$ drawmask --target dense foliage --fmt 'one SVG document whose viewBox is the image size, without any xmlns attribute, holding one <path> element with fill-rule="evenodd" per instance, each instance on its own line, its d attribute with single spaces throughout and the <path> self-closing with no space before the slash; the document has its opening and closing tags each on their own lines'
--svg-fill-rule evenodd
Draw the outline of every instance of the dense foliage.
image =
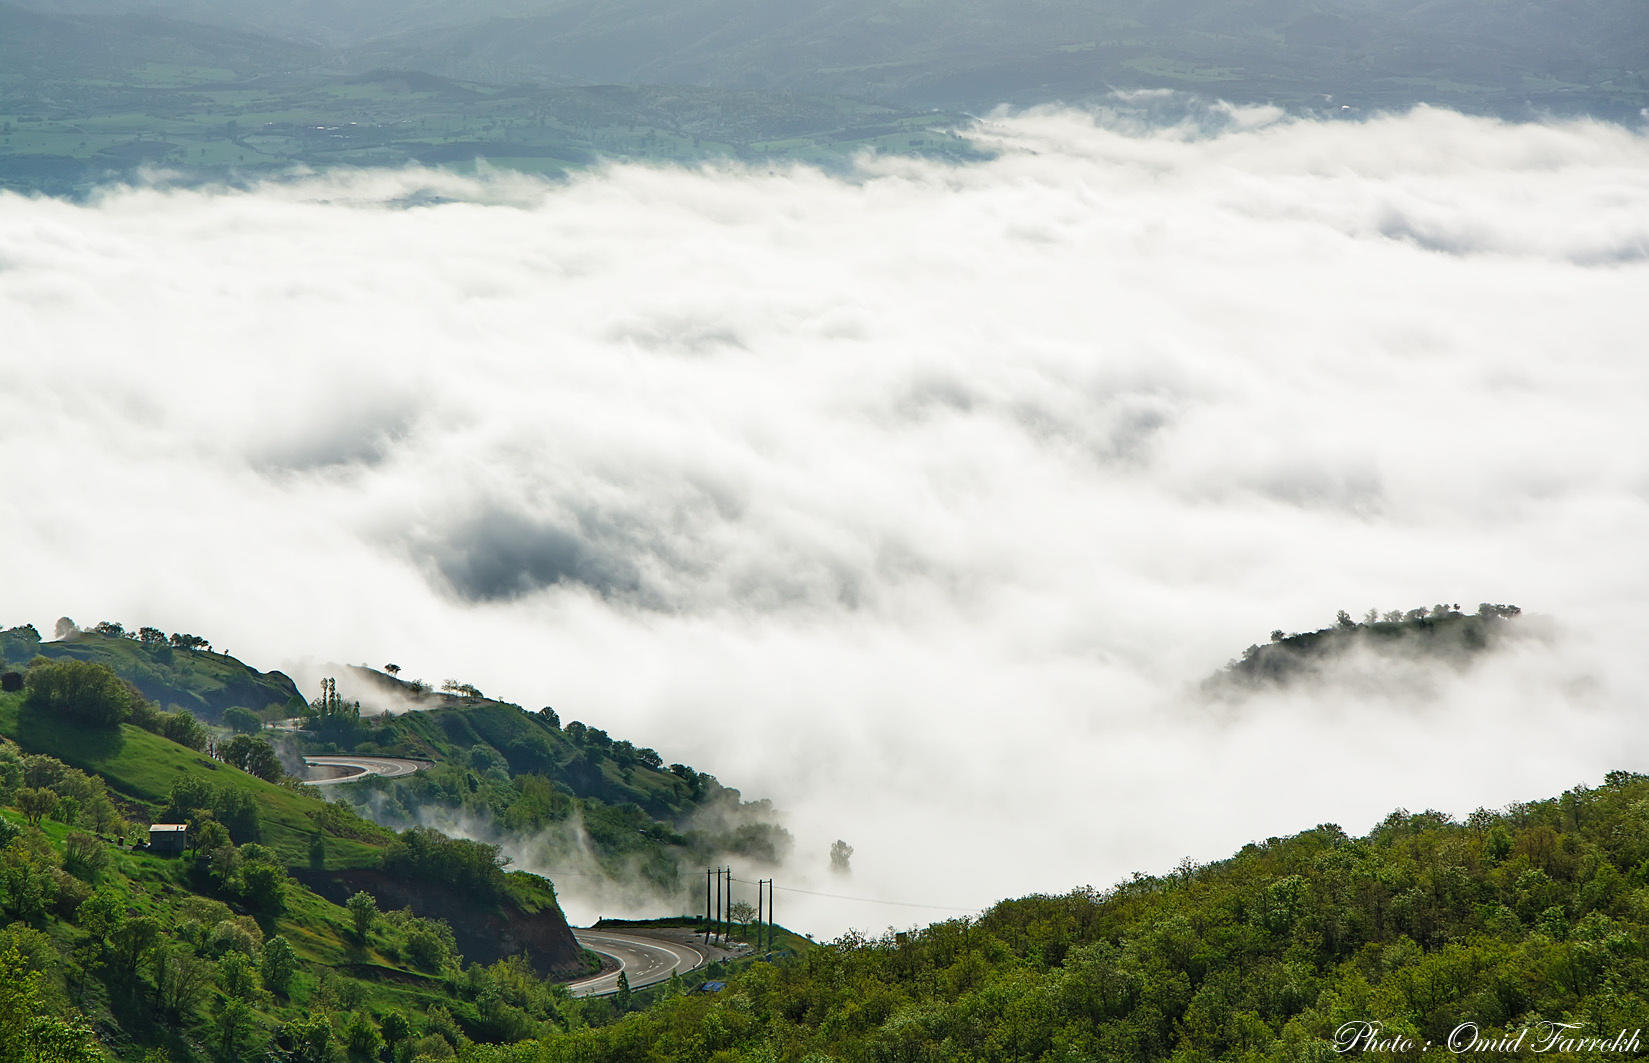
<svg viewBox="0 0 1649 1063">
<path fill-rule="evenodd" d="M 382 861 L 383 869 L 399 874 L 442 882 L 469 892 L 481 899 L 502 897 L 508 892 L 503 867 L 506 862 L 499 854 L 498 847 L 469 840 L 452 838 L 425 828 L 415 827 L 406 831 L 385 851 Z"/>
<path fill-rule="evenodd" d="M 69 659 L 53 661 L 41 658 L 31 665 L 25 677 L 25 706 L 31 710 L 65 716 L 97 727 L 115 727 L 131 716 L 134 704 L 142 697 L 106 665 Z"/>
<path fill-rule="evenodd" d="M 110 800 L 102 779 L 0 740 L 0 941 L 0 1063 L 84 1063 L 116 1057 L 149 1063 L 259 1059 L 312 1063 L 450 1057 L 476 1040 L 504 1042 L 541 1038 L 583 1023 L 583 1006 L 520 958 L 466 965 L 448 924 L 404 910 L 380 911 L 370 894 L 358 894 L 347 907 L 333 906 L 289 878 L 275 849 L 231 837 L 230 828 L 257 830 L 258 808 L 246 790 L 187 775 L 175 784 L 164 816 L 188 822 L 191 850 L 178 858 L 143 852 L 144 825 L 127 822 Z M 499 873 L 486 848 L 424 832 L 398 843 L 395 865 L 413 875 L 466 874 L 488 883 Z M 381 841 L 383 832 L 335 805 L 331 825 Z M 546 886 L 535 897 L 539 906 L 555 904 Z"/>
<path fill-rule="evenodd" d="M 1059 1061 L 1092 1060 L 1333 1060 L 1333 1033 L 1346 1022 L 1381 1022 L 1387 1033 L 1441 1045 L 1461 1023 L 1473 1022 L 1488 1039 L 1545 1021 L 1578 1022 L 1577 1032 L 1604 1037 L 1649 1028 L 1649 777 L 1614 772 L 1600 789 L 1575 788 L 1560 798 L 1472 815 L 1462 824 L 1436 812 L 1392 814 L 1366 838 L 1350 838 L 1333 825 L 1248 846 L 1228 861 L 1158 877 L 1137 876 L 1112 888 L 1002 902 L 983 915 L 873 940 L 852 936 L 781 965 L 758 964 L 732 979 L 722 994 L 682 994 L 610 1026 L 511 1049 L 476 1051 L 468 1059 L 526 1061 L 644 1060 Z M 1604 1052 L 1564 1058 L 1618 1058 Z"/>
</svg>

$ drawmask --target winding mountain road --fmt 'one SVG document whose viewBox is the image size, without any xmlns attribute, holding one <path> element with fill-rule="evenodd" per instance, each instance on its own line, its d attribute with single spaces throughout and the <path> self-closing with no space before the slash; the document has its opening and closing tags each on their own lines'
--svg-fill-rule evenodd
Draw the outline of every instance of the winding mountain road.
<svg viewBox="0 0 1649 1063">
<path fill-rule="evenodd" d="M 667 980 L 672 973 L 687 972 L 705 964 L 706 955 L 692 945 L 631 932 L 575 930 L 575 936 L 582 946 L 619 961 L 620 969 L 571 983 L 568 987 L 574 996 L 600 996 L 616 993 L 619 973 L 625 974 L 632 990 Z"/>
<path fill-rule="evenodd" d="M 323 778 L 312 778 L 304 780 L 308 785 L 330 785 L 358 780 L 370 775 L 377 775 L 389 778 L 406 776 L 429 767 L 431 762 L 403 758 L 357 755 L 307 755 L 302 758 L 311 769 L 318 768 L 342 770 L 344 774 Z"/>
</svg>

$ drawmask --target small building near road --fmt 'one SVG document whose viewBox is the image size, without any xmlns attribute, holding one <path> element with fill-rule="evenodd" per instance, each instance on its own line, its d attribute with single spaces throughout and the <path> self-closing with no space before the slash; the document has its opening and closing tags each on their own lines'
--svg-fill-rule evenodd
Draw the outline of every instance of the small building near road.
<svg viewBox="0 0 1649 1063">
<path fill-rule="evenodd" d="M 187 826 L 183 824 L 152 824 L 149 830 L 149 851 L 160 853 L 182 853 L 187 847 Z"/>
</svg>

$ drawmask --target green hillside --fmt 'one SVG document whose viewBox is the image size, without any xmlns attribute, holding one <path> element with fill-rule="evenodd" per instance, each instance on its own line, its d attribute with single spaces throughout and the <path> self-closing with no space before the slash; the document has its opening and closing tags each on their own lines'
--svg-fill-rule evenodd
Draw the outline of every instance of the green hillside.
<svg viewBox="0 0 1649 1063">
<path fill-rule="evenodd" d="M 61 713 L 30 707 L 22 694 L 0 694 L 0 735 L 13 740 L 26 753 L 50 758 L 95 779 L 108 802 L 82 800 L 75 815 L 104 831 L 109 819 L 123 817 L 139 823 L 214 820 L 226 828 L 231 843 L 256 843 L 274 865 L 298 875 L 308 887 L 339 900 L 361 889 L 388 894 L 421 915 L 444 918 L 465 954 L 491 961 L 528 948 L 532 965 L 545 972 L 571 969 L 578 952 L 548 883 L 532 875 L 504 873 L 496 849 L 470 842 L 452 842 L 411 862 L 404 857 L 408 838 L 363 818 L 275 769 L 279 781 L 270 781 L 129 723 L 104 728 Z M 480 868 L 461 891 L 451 878 L 466 863 Z M 516 919 L 522 923 L 514 933 L 501 934 L 498 929 Z"/>
<path fill-rule="evenodd" d="M 119 718 L 121 710 L 155 727 L 166 723 L 101 665 L 68 658 L 38 664 L 21 689 L 0 693 L 0 1009 L 0 1063 L 83 1063 L 111 1058 L 149 1063 L 254 1059 L 313 1061 L 442 1059 L 488 1044 L 517 1043 L 611 1021 L 652 997 L 623 991 L 616 1000 L 575 1000 L 554 979 L 591 972 L 594 962 L 574 942 L 549 881 L 505 869 L 495 847 L 416 829 L 396 835 L 288 778 L 264 779 Z M 149 822 L 187 823 L 189 851 L 168 856 L 144 847 Z"/>
<path fill-rule="evenodd" d="M 1334 824 L 1251 844 L 1227 860 L 1157 876 L 1136 875 L 1110 888 L 1004 901 L 980 916 L 872 939 L 851 935 L 785 964 L 756 966 L 730 978 L 723 993 L 679 995 L 611 1026 L 473 1055 L 469 1059 L 514 1063 L 636 1059 L 868 1061 L 1226 1061 L 1230 1063 L 1451 1058 L 1449 1037 L 1470 1058 L 1638 1059 L 1649 1039 L 1649 777 L 1616 771 L 1596 790 L 1581 785 L 1557 798 L 1475 813 L 1460 823 L 1438 812 L 1394 812 L 1364 838 L 1350 838 Z M 1359 1039 L 1365 1023 L 1380 1025 L 1383 1050 Z"/>
<path fill-rule="evenodd" d="M 371 713 L 375 693 L 381 704 L 432 706 L 418 711 L 317 722 L 298 737 L 305 752 L 355 752 L 431 759 L 435 766 L 408 778 L 370 778 L 338 788 L 338 795 L 378 822 L 401 828 L 422 822 L 434 810 L 462 815 L 464 821 L 518 847 L 530 844 L 540 865 L 605 873 L 616 880 L 639 878 L 667 896 L 678 895 L 707 862 L 737 856 L 774 864 L 787 855 L 793 842 L 768 801 L 745 801 L 740 792 L 682 763 L 665 764 L 660 754 L 575 720 L 564 724 L 551 708 L 530 713 L 515 705 L 483 697 L 431 692 L 371 669 L 353 668 L 350 678 L 364 698 L 363 713 Z"/>
<path fill-rule="evenodd" d="M 169 638 L 153 628 L 141 629 L 147 636 L 74 630 L 56 641 L 43 641 L 32 624 L 0 630 L 0 667 L 23 668 L 37 656 L 83 660 L 106 664 L 157 705 L 171 710 L 182 709 L 207 722 L 218 722 L 227 708 L 238 706 L 275 715 L 284 713 L 291 702 L 303 700 L 291 678 L 277 671 L 261 672 L 228 655 L 211 651 L 207 645 L 190 646 L 196 636 L 175 634 Z"/>
</svg>

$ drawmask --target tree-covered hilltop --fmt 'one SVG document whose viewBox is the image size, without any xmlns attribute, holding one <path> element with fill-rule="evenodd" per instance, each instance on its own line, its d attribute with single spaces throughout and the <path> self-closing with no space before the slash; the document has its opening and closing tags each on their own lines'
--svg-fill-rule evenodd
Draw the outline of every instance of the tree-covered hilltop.
<svg viewBox="0 0 1649 1063">
<path fill-rule="evenodd" d="M 788 854 L 793 841 L 768 800 L 745 801 L 740 791 L 686 765 L 665 762 L 659 753 L 576 720 L 565 722 L 549 706 L 533 712 L 484 696 L 471 685 L 449 680 L 440 691 L 372 669 L 351 668 L 349 678 L 366 700 L 359 710 L 344 702 L 342 711 L 318 714 L 302 735 L 306 752 L 348 751 L 432 759 L 432 768 L 405 778 L 369 778 L 340 789 L 339 796 L 379 822 L 403 828 L 443 817 L 464 823 L 531 856 L 537 866 L 607 877 L 667 897 L 679 897 L 706 863 L 736 857 L 776 864 Z M 374 707 L 421 707 L 392 716 L 368 715 Z"/>
<path fill-rule="evenodd" d="M 1610 1039 L 1635 1030 L 1649 1044 L 1649 777 L 1615 771 L 1600 788 L 1577 787 L 1557 798 L 1474 813 L 1461 823 L 1440 812 L 1394 812 L 1364 838 L 1349 837 L 1334 824 L 1248 845 L 1228 860 L 1156 876 L 1135 875 L 1111 888 L 1004 901 L 983 914 L 871 940 L 854 934 L 781 965 L 759 965 L 730 979 L 722 993 L 680 995 L 609 1027 L 463 1055 L 476 1063 L 553 1063 L 603 1060 L 1080 1061 L 1329 1061 L 1349 1056 L 1335 1051 L 1335 1034 L 1348 1023 L 1380 1023 L 1386 1037 L 1407 1036 L 1416 1051 L 1348 1054 L 1413 1060 L 1438 1055 L 1456 1027 L 1472 1022 L 1482 1045 L 1529 1028 L 1523 1051 L 1493 1055 L 1531 1057 L 1544 1023 L 1575 1023 L 1572 1035 Z M 1567 1059 L 1621 1059 L 1632 1052 L 1550 1051 Z"/>
<path fill-rule="evenodd" d="M 1342 609 L 1333 626 L 1306 633 L 1287 634 L 1280 629 L 1272 631 L 1268 645 L 1251 644 L 1240 657 L 1203 684 L 1206 693 L 1225 694 L 1304 681 L 1325 675 L 1339 663 L 1357 652 L 1366 652 L 1388 664 L 1397 660 L 1444 663 L 1463 668 L 1479 655 L 1496 647 L 1513 629 L 1522 609 L 1514 605 L 1481 603 L 1474 614 L 1463 613 L 1459 605 L 1441 604 L 1382 612 L 1372 608 L 1358 621 Z"/>
<path fill-rule="evenodd" d="M 84 631 L 66 617 L 58 621 L 55 641 L 45 641 L 31 624 L 0 630 L 0 670 L 24 668 L 37 656 L 104 663 L 158 706 L 175 711 L 182 709 L 207 722 L 218 722 L 232 706 L 276 716 L 289 711 L 289 704 L 303 702 L 293 681 L 280 671 L 261 672 L 222 652 L 214 652 L 208 639 L 189 633 L 165 633 L 149 625 L 129 630 L 120 622 L 106 621 Z"/>
</svg>

